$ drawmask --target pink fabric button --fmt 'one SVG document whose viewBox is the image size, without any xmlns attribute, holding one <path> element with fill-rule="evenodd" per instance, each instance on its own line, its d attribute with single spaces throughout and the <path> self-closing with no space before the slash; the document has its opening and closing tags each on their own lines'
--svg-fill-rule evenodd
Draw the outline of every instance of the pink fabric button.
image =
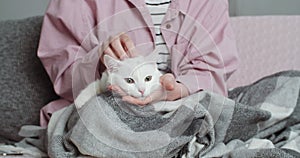
<svg viewBox="0 0 300 158">
<path fill-rule="evenodd" d="M 171 25 L 170 24 L 166 24 L 166 28 L 169 29 L 171 28 Z"/>
</svg>

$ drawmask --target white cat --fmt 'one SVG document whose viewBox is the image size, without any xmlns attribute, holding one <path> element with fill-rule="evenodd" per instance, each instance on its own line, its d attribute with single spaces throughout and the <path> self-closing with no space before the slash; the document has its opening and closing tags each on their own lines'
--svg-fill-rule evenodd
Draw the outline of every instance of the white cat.
<svg viewBox="0 0 300 158">
<path fill-rule="evenodd" d="M 104 56 L 104 64 L 107 69 L 102 75 L 101 79 L 95 81 L 90 84 L 84 89 L 83 89 L 75 100 L 75 106 L 79 109 L 90 99 L 94 96 L 101 93 L 106 91 L 108 85 L 117 85 L 125 92 L 129 95 L 138 98 L 143 98 L 147 96 L 160 87 L 160 81 L 159 81 L 161 74 L 157 67 L 156 60 L 156 53 L 152 53 L 146 57 L 142 56 L 133 58 L 129 58 L 122 61 L 113 58 L 107 55 Z"/>
</svg>

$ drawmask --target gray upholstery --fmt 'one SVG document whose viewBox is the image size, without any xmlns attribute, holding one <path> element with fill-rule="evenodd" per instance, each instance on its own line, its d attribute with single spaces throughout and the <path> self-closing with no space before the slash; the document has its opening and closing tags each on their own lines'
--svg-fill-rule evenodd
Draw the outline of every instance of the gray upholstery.
<svg viewBox="0 0 300 158">
<path fill-rule="evenodd" d="M 36 54 L 42 21 L 42 17 L 30 17 L 30 18 L 19 20 L 12 20 L 0 22 L 0 80 L 0 124 L 0 144 L 8 140 L 17 141 L 21 139 L 18 135 L 18 132 L 21 126 L 27 124 L 39 124 L 39 109 L 50 101 L 56 99 L 57 97 L 53 91 L 52 84 L 41 63 Z"/>
</svg>

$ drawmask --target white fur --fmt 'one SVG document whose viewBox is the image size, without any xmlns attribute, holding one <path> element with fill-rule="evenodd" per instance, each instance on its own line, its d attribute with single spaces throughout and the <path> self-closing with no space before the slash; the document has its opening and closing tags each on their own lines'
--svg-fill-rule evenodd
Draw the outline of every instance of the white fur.
<svg viewBox="0 0 300 158">
<path fill-rule="evenodd" d="M 82 107 L 86 102 L 94 96 L 103 92 L 106 91 L 107 86 L 111 84 L 119 86 L 121 89 L 129 95 L 138 98 L 143 98 L 147 96 L 160 87 L 159 79 L 162 74 L 160 72 L 157 68 L 155 57 L 153 52 L 152 54 L 146 57 L 140 56 L 140 57 L 125 59 L 124 61 L 120 61 L 106 55 L 104 57 L 104 63 L 107 69 L 102 75 L 101 80 L 97 80 L 88 85 L 85 89 L 83 89 L 75 100 L 75 104 L 78 109 Z M 125 78 L 130 78 L 134 80 L 134 83 L 127 83 Z M 152 76 L 152 79 L 149 81 L 145 81 L 146 76 Z M 139 91 L 144 91 L 143 94 Z"/>
</svg>

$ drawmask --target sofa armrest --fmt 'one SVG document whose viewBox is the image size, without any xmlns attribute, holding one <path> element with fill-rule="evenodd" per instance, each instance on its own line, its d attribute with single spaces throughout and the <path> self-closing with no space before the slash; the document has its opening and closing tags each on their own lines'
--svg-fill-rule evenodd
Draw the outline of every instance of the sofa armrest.
<svg viewBox="0 0 300 158">
<path fill-rule="evenodd" d="M 0 136 L 10 140 L 17 141 L 21 139 L 18 135 L 18 131 L 22 125 L 28 124 L 39 125 L 39 109 L 52 100 L 56 99 L 57 97 L 54 92 L 52 84 L 48 76 L 36 54 L 38 45 L 40 33 L 43 17 L 38 17 L 34 17 L 18 20 L 9 20 L 0 22 L 0 79 L 0 132 Z"/>
</svg>

